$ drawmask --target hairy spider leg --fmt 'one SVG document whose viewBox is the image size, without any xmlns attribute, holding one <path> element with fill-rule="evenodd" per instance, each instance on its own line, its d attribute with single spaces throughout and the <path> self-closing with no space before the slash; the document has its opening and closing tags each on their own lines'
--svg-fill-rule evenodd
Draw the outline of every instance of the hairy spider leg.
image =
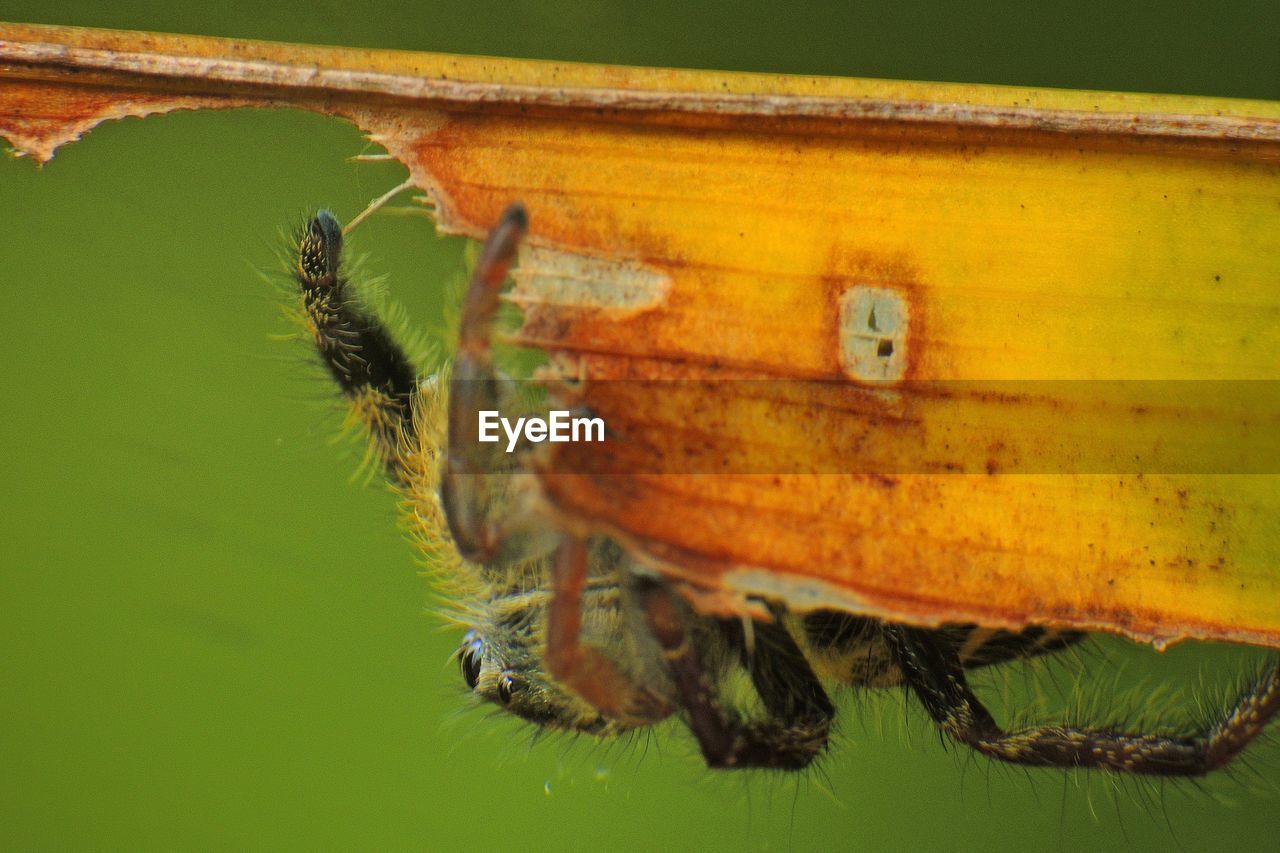
<svg viewBox="0 0 1280 853">
<path fill-rule="evenodd" d="M 366 312 L 357 299 L 341 269 L 343 230 L 330 212 L 321 209 L 307 224 L 299 238 L 295 274 L 303 298 L 304 320 L 324 364 L 349 401 L 351 413 L 366 427 L 371 438 L 370 448 L 395 482 L 403 482 L 406 476 L 401 464 L 401 439 L 412 430 L 417 383 L 415 368 L 382 324 Z"/>
<path fill-rule="evenodd" d="M 908 685 L 946 734 L 988 756 L 1007 762 L 1037 766 L 1098 768 L 1142 775 L 1199 776 L 1226 765 L 1263 731 L 1267 723 L 1280 711 L 1280 662 L 1272 661 L 1263 676 L 1237 699 L 1233 706 L 1202 732 L 1181 736 L 1134 733 L 1066 726 L 1040 726 L 1009 732 L 1002 730 L 968 686 L 957 649 L 945 643 L 937 632 L 900 625 L 885 625 L 885 637 Z"/>
<path fill-rule="evenodd" d="M 835 709 L 791 635 L 775 618 L 775 622 L 753 622 L 755 652 L 749 653 L 738 626 L 737 646 L 769 716 L 763 721 L 746 721 L 726 712 L 685 629 L 684 620 L 669 590 L 656 582 L 645 582 L 640 591 L 647 624 L 662 648 L 692 729 L 708 766 L 719 770 L 750 767 L 796 770 L 806 767 L 826 748 Z"/>
</svg>

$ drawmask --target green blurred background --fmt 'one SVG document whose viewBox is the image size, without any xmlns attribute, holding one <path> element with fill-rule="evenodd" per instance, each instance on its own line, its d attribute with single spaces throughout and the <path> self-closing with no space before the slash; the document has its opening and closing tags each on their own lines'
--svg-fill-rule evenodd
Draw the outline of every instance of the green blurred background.
<svg viewBox="0 0 1280 853">
<path fill-rule="evenodd" d="M 678 726 L 625 746 L 546 738 L 470 704 L 450 655 L 459 639 L 428 616 L 429 594 L 396 527 L 392 496 L 352 480 L 357 454 L 332 440 L 338 417 L 327 382 L 302 349 L 269 337 L 288 330 L 256 269 L 273 269 L 281 231 L 321 204 L 347 219 L 404 175 L 396 164 L 349 164 L 366 145 L 350 125 L 292 111 L 171 114 L 104 125 L 39 169 L 25 160 L 0 162 L 0 282 L 3 286 L 0 557 L 0 844 L 6 849 L 340 848 L 545 850 L 571 846 L 622 849 L 1275 849 L 1280 835 L 1280 748 L 1266 743 L 1243 771 L 1193 786 L 1012 770 L 945 749 L 928 723 L 898 696 L 843 696 L 842 737 L 819 771 L 799 777 L 710 774 Z M 1280 14 L 1273 0 L 1201 5 L 876 2 L 787 5 L 770 2 L 541 3 L 513 2 L 361 3 L 227 0 L 200 10 L 134 0 L 111 4 L 2 0 L 0 19 L 295 41 L 639 64 L 1280 98 Z M 359 229 L 351 243 L 391 274 L 394 293 L 424 325 L 439 321 L 441 284 L 461 275 L 463 241 L 437 238 L 425 218 L 381 216 Z M 1177 648 L 1165 656 L 1102 640 L 1083 657 L 1084 693 L 1200 678 L 1221 690 L 1254 654 L 1238 649 Z M 1016 707 L 1042 682 L 1018 674 L 983 682 Z M 1154 715 L 1178 700 L 1162 693 L 1130 701 Z M 1048 672 L 1070 694 L 1074 669 Z"/>
</svg>

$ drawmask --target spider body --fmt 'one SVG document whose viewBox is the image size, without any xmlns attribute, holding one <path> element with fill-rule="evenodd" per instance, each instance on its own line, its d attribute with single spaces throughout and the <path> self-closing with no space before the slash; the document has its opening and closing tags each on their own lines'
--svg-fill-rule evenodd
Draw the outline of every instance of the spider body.
<svg viewBox="0 0 1280 853">
<path fill-rule="evenodd" d="M 371 450 L 405 499 L 408 523 L 430 566 L 452 588 L 458 622 L 468 628 L 458 655 L 463 678 L 474 693 L 541 727 L 610 736 L 679 715 L 688 724 L 709 766 L 802 769 L 825 749 L 835 712 L 824 682 L 867 688 L 904 686 L 949 737 L 997 760 L 1038 766 L 1089 767 L 1142 774 L 1198 775 L 1222 766 L 1242 750 L 1280 709 L 1280 667 L 1275 662 L 1238 700 L 1201 731 L 1154 735 L 1102 727 L 1038 726 L 1010 732 L 1001 728 L 967 685 L 966 670 L 1057 651 L 1079 641 L 1081 633 L 1035 626 L 1016 632 L 960 624 L 924 629 L 829 609 L 797 613 L 784 601 L 762 601 L 756 618 L 724 618 L 697 612 L 675 583 L 646 567 L 616 543 L 585 530 L 566 530 L 541 508 L 536 478 L 514 457 L 477 441 L 477 413 L 506 403 L 493 365 L 489 337 L 500 291 L 527 223 L 523 208 L 512 205 L 489 237 L 464 302 L 453 373 L 419 380 L 384 325 L 353 294 L 341 271 L 342 229 L 323 211 L 308 223 L 298 242 L 295 272 L 306 326 L 326 367 L 367 432 Z M 734 683 L 748 682 L 756 700 L 747 708 L 732 707 L 725 699 Z"/>
</svg>

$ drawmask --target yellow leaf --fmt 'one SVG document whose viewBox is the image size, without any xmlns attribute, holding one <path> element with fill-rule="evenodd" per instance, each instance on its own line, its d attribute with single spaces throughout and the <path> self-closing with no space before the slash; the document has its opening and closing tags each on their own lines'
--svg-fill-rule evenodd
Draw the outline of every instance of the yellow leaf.
<svg viewBox="0 0 1280 853">
<path fill-rule="evenodd" d="M 966 620 L 1013 627 L 1033 621 L 1108 630 L 1158 642 L 1193 636 L 1280 645 L 1280 408 L 1280 104 L 1216 99 L 638 69 L 282 45 L 0 24 L 0 129 L 15 146 L 41 159 L 100 119 L 193 107 L 288 104 L 352 118 L 406 165 L 433 202 L 442 230 L 480 236 L 514 198 L 528 206 L 533 226 L 516 299 L 527 312 L 519 341 L 548 350 L 564 370 L 589 378 L 585 401 L 621 432 L 619 441 L 561 451 L 543 476 L 550 499 L 573 522 L 608 530 L 671 573 L 707 590 L 777 595 L 798 608 L 836 605 L 918 623 Z"/>
</svg>

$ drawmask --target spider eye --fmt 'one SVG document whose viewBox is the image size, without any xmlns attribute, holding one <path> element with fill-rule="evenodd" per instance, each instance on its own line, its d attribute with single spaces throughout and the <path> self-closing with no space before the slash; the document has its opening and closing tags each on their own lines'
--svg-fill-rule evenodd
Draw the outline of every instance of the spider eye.
<svg viewBox="0 0 1280 853">
<path fill-rule="evenodd" d="M 470 633 L 464 639 L 464 643 L 459 654 L 460 668 L 464 679 L 469 689 L 475 689 L 478 683 L 482 665 L 482 643 Z"/>
<path fill-rule="evenodd" d="M 473 689 L 477 686 L 481 669 L 481 662 L 470 650 L 463 652 L 460 658 L 460 666 L 463 676 L 468 688 Z"/>
<path fill-rule="evenodd" d="M 498 686 L 498 697 L 502 704 L 506 705 L 510 702 L 514 691 L 519 688 L 512 676 L 504 674 L 500 680 Z"/>
</svg>

